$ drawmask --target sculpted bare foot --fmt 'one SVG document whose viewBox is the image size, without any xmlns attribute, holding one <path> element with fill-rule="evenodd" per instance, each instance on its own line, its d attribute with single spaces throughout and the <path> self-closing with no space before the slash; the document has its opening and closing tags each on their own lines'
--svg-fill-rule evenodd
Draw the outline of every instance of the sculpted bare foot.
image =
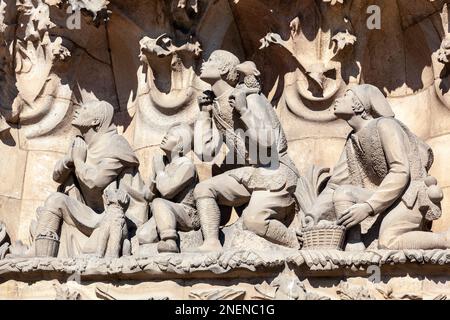
<svg viewBox="0 0 450 320">
<path fill-rule="evenodd" d="M 171 239 L 167 240 L 161 240 L 158 244 L 157 249 L 159 253 L 179 253 L 179 249 L 177 245 L 175 240 Z"/>
</svg>

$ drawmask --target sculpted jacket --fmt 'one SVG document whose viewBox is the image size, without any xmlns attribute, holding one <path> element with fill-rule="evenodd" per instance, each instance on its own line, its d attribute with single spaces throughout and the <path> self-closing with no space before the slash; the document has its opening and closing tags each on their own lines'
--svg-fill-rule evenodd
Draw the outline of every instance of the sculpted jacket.
<svg viewBox="0 0 450 320">
<path fill-rule="evenodd" d="M 64 160 L 60 160 L 56 165 L 53 178 L 57 182 L 61 183 L 60 191 L 73 196 L 96 212 L 101 213 L 105 210 L 103 200 L 103 193 L 106 188 L 115 188 L 122 189 L 127 192 L 130 197 L 130 204 L 126 212 L 126 217 L 138 227 L 148 220 L 147 203 L 147 191 L 138 170 L 139 162 L 129 144 L 123 137 L 118 134 L 116 129 L 113 125 L 105 133 L 100 133 L 92 143 L 88 145 L 87 158 L 84 164 L 73 169 L 68 167 Z M 87 219 L 80 219 L 88 227 L 95 228 L 99 221 L 101 214 L 98 218 L 90 217 Z"/>
<path fill-rule="evenodd" d="M 217 98 L 213 104 L 212 118 L 208 112 L 202 110 L 195 125 L 196 153 L 205 159 L 211 159 L 218 153 L 224 141 L 229 151 L 227 157 L 231 154 L 238 165 L 234 167 L 243 167 L 254 168 L 248 170 L 249 174 L 245 177 L 235 177 L 252 189 L 256 188 L 270 190 L 281 189 L 285 187 L 295 189 L 297 179 L 299 174 L 294 164 L 287 153 L 287 141 L 280 123 L 269 101 L 261 94 L 254 93 L 247 97 L 248 109 L 241 115 L 235 111 L 228 102 L 228 94 Z"/>
<path fill-rule="evenodd" d="M 408 208 L 412 209 L 418 199 L 426 203 L 427 199 L 420 197 L 420 193 L 424 191 L 425 185 L 423 181 L 427 177 L 427 173 L 433 162 L 433 154 L 431 148 L 414 135 L 408 128 L 399 121 L 393 118 L 382 117 L 373 120 L 358 133 L 351 133 L 348 137 L 342 154 L 325 189 L 318 198 L 315 205 L 321 216 L 334 209 L 332 199 L 335 188 L 343 185 L 352 185 L 373 191 L 371 197 L 366 201 L 372 208 L 375 214 L 382 213 L 401 199 Z M 434 214 L 439 215 L 436 211 Z"/>
</svg>

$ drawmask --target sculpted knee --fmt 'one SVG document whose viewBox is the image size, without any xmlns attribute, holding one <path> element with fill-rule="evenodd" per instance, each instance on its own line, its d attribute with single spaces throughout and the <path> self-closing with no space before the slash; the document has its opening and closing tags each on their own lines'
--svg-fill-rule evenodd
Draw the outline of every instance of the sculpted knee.
<svg viewBox="0 0 450 320">
<path fill-rule="evenodd" d="M 60 209 L 64 207 L 66 201 L 67 195 L 57 192 L 56 193 L 52 193 L 47 199 L 45 203 L 45 209 L 46 209 L 59 216 L 61 216 L 61 212 Z"/>
<path fill-rule="evenodd" d="M 153 215 L 159 215 L 164 214 L 167 210 L 167 200 L 161 198 L 157 198 L 153 200 L 151 206 Z"/>
<path fill-rule="evenodd" d="M 260 236 L 264 236 L 266 232 L 267 228 L 267 223 L 266 221 L 260 213 L 260 211 L 255 210 L 246 208 L 243 213 L 243 228 L 246 230 L 253 232 L 258 235 Z"/>
<path fill-rule="evenodd" d="M 380 234 L 378 242 L 378 248 L 381 249 L 395 250 L 399 249 L 398 246 L 398 244 L 397 237 L 393 235 L 388 233 L 383 233 L 385 234 Z"/>
<path fill-rule="evenodd" d="M 212 183 L 207 180 L 206 180 L 202 182 L 198 183 L 194 190 L 194 195 L 195 199 L 206 198 L 213 198 L 215 197 L 214 188 L 212 184 Z"/>
</svg>

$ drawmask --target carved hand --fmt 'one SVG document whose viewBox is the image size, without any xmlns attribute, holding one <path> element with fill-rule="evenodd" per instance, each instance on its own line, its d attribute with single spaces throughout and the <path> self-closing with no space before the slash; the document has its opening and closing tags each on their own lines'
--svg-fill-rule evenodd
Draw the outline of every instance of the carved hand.
<svg viewBox="0 0 450 320">
<path fill-rule="evenodd" d="M 74 140 L 72 147 L 72 158 L 74 162 L 75 162 L 79 161 L 84 162 L 86 161 L 87 153 L 87 146 L 84 140 L 80 137 L 76 137 Z"/>
<path fill-rule="evenodd" d="M 164 172 L 165 168 L 165 164 L 164 162 L 163 155 L 159 154 L 155 154 L 153 158 L 153 172 L 154 172 L 156 176 L 161 173 Z"/>
<path fill-rule="evenodd" d="M 344 226 L 348 229 L 354 226 L 355 226 L 365 220 L 373 211 L 370 205 L 366 203 L 362 203 L 360 204 L 356 204 L 351 207 L 344 213 L 340 219 L 338 219 L 337 223 Z"/>
<path fill-rule="evenodd" d="M 204 91 L 203 94 L 198 97 L 198 103 L 201 111 L 205 111 L 209 112 L 212 110 L 212 106 L 214 98 L 214 93 L 213 95 L 212 91 Z"/>
<path fill-rule="evenodd" d="M 231 106 L 235 109 L 241 114 L 243 114 L 247 109 L 247 107 L 246 92 L 242 90 L 237 90 L 232 92 L 232 93 L 229 97 L 229 102 Z"/>
</svg>

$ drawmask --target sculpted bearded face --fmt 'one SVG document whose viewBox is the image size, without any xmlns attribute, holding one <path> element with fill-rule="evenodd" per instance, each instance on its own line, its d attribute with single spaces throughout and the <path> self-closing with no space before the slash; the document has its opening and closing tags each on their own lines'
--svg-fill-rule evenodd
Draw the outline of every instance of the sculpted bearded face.
<svg viewBox="0 0 450 320">
<path fill-rule="evenodd" d="M 100 124 L 100 120 L 95 109 L 95 105 L 91 104 L 83 104 L 80 108 L 74 111 L 73 119 L 72 121 L 72 125 L 78 128 L 89 128 L 98 126 Z"/>
</svg>

